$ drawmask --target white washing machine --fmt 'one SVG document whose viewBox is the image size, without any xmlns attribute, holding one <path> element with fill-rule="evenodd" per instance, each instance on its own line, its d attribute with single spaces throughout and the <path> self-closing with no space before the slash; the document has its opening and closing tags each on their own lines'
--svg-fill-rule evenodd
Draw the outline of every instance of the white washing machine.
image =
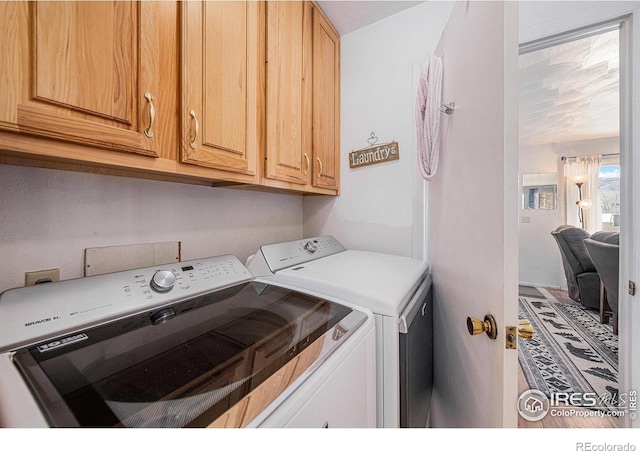
<svg viewBox="0 0 640 451">
<path fill-rule="evenodd" d="M 375 319 L 369 310 L 336 303 L 280 286 L 254 285 L 252 275 L 235 256 L 226 255 L 8 290 L 0 294 L 0 427 L 195 427 L 375 427 Z"/>
<path fill-rule="evenodd" d="M 345 249 L 332 235 L 265 245 L 247 260 L 247 267 L 258 281 L 293 288 L 313 294 L 328 296 L 372 310 L 375 318 L 376 333 L 377 427 L 427 427 L 429 422 L 428 418 L 433 380 L 432 360 L 433 350 L 432 331 L 433 309 L 432 280 L 427 263 L 419 260 L 386 254 Z"/>
</svg>

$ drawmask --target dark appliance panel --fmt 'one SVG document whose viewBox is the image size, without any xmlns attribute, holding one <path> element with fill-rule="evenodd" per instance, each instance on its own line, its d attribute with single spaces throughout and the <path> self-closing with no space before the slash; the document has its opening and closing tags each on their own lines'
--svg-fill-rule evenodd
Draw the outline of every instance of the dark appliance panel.
<svg viewBox="0 0 640 451">
<path fill-rule="evenodd" d="M 208 425 L 258 385 L 350 314 L 358 313 L 347 307 L 301 293 L 273 286 L 259 292 L 250 282 L 241 285 L 206 294 L 78 332 L 49 342 L 43 342 L 17 351 L 14 360 L 31 386 L 51 425 L 66 427 L 175 427 Z"/>
</svg>

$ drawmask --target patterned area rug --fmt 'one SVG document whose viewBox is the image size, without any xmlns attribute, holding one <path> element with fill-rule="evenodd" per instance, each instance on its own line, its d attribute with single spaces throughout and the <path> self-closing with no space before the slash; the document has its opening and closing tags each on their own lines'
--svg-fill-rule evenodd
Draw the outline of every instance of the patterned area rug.
<svg viewBox="0 0 640 451">
<path fill-rule="evenodd" d="M 600 324 L 598 311 L 585 309 L 579 305 L 559 303 L 547 290 L 538 289 L 545 297 L 519 297 L 519 318 L 529 320 L 533 326 L 535 337 L 531 340 L 518 339 L 519 361 L 529 386 L 540 390 L 549 397 L 551 393 L 597 393 L 599 399 L 604 400 L 603 407 L 611 406 L 616 402 L 618 391 L 618 337 L 613 333 L 611 324 Z"/>
</svg>

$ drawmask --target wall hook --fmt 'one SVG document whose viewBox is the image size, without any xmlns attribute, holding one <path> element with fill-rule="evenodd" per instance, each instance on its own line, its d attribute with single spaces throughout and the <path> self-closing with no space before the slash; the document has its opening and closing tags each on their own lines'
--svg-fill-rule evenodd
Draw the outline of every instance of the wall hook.
<svg viewBox="0 0 640 451">
<path fill-rule="evenodd" d="M 448 115 L 450 115 L 454 112 L 455 108 L 455 102 L 451 102 L 448 104 L 442 104 L 440 108 L 440 111 Z"/>
<path fill-rule="evenodd" d="M 369 144 L 369 146 L 372 146 L 376 144 L 378 140 L 378 138 L 375 134 L 374 132 L 371 132 L 370 136 L 367 140 L 367 141 Z"/>
</svg>

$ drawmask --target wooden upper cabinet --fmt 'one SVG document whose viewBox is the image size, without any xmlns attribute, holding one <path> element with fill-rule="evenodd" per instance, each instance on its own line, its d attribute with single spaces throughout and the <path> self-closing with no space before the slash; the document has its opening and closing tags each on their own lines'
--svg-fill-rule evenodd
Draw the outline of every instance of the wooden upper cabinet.
<svg viewBox="0 0 640 451">
<path fill-rule="evenodd" d="M 312 110 L 311 106 L 312 90 L 311 76 L 312 68 L 312 4 L 308 2 L 282 1 L 267 2 L 266 50 L 267 54 L 266 87 L 266 125 L 265 174 L 266 178 L 299 184 L 308 184 L 312 165 Z"/>
<path fill-rule="evenodd" d="M 28 56 L 23 59 L 21 95 L 17 105 L 17 122 L 20 130 L 27 133 L 117 150 L 157 156 L 153 136 L 153 97 L 150 82 L 143 69 L 149 65 L 146 57 L 150 48 L 141 53 L 143 23 L 140 4 L 133 2 L 38 2 L 29 3 L 28 16 Z M 151 34 L 158 30 L 144 30 Z"/>
<path fill-rule="evenodd" d="M 314 11 L 313 32 L 313 153 L 314 163 L 312 186 L 337 190 L 339 186 L 340 170 L 340 103 L 339 99 L 340 93 L 339 85 L 340 81 L 340 51 L 339 36 L 322 13 L 316 7 Z"/>
<path fill-rule="evenodd" d="M 29 164 L 38 159 L 42 165 L 92 171 L 97 167 L 118 174 L 208 184 L 253 184 L 297 192 L 327 194 L 339 193 L 339 38 L 314 1 L 195 1 L 182 2 L 120 1 L 66 1 L 0 2 L 0 140 L 0 158 L 12 158 L 19 164 Z"/>
<path fill-rule="evenodd" d="M 261 142 L 262 94 L 264 71 L 263 58 L 264 6 L 262 2 L 222 1 L 182 2 L 182 56 L 181 161 L 187 163 L 252 175 L 257 174 L 257 159 Z"/>
</svg>

